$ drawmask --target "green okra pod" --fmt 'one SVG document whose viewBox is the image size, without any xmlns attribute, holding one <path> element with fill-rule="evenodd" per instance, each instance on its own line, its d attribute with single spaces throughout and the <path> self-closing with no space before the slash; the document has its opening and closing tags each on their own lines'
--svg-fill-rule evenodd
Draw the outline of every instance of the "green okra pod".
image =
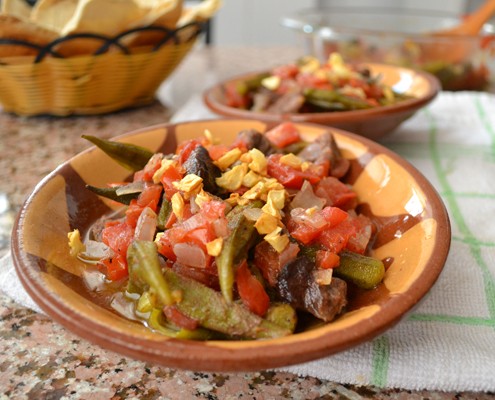
<svg viewBox="0 0 495 400">
<path fill-rule="evenodd" d="M 367 109 L 372 107 L 369 103 L 364 100 L 354 97 L 347 96 L 334 90 L 310 89 L 304 90 L 304 95 L 307 102 L 326 109 L 333 110 L 346 110 Z"/>
<path fill-rule="evenodd" d="M 155 242 L 134 240 L 129 247 L 127 253 L 127 258 L 129 273 L 129 278 L 128 291 L 132 292 L 139 291 L 143 291 L 147 285 L 156 295 L 159 301 L 165 306 L 172 305 L 174 301 L 171 291 L 167 282 L 162 273 Z"/>
<path fill-rule="evenodd" d="M 89 135 L 82 135 L 82 137 L 94 144 L 126 169 L 133 171 L 142 170 L 154 153 L 147 149 L 136 145 L 103 139 Z"/>
<path fill-rule="evenodd" d="M 235 337 L 239 337 L 251 339 L 268 338 L 274 338 L 288 335 L 293 332 L 285 326 L 281 326 L 271 321 L 262 318 L 251 312 L 241 304 L 236 302 L 228 304 L 220 293 L 192 279 L 184 277 L 174 272 L 172 269 L 166 268 L 164 274 L 172 290 L 181 292 L 181 299 L 175 305 L 180 312 L 189 317 L 197 321 L 203 327 Z"/>
<path fill-rule="evenodd" d="M 234 269 L 236 264 L 245 256 L 254 239 L 256 238 L 257 232 L 254 226 L 254 222 L 247 219 L 244 215 L 243 211 L 248 208 L 259 208 L 263 205 L 260 201 L 256 201 L 244 206 L 236 205 L 227 215 L 228 225 L 231 232 L 229 236 L 224 240 L 222 251 L 216 258 L 220 288 L 225 299 L 230 305 L 233 301 L 233 289 L 235 272 Z"/>
<path fill-rule="evenodd" d="M 334 275 L 346 281 L 352 282 L 357 286 L 364 289 L 371 289 L 377 286 L 383 279 L 385 272 L 383 261 L 359 254 L 347 251 L 339 252 L 340 259 L 340 263 L 338 267 L 333 270 Z"/>
<path fill-rule="evenodd" d="M 131 200 L 135 199 L 139 196 L 140 192 L 128 193 L 120 195 L 118 193 L 120 186 L 100 188 L 88 184 L 86 187 L 89 190 L 100 196 L 119 202 L 126 205 L 130 204 Z"/>
<path fill-rule="evenodd" d="M 157 225 L 158 229 L 163 230 L 165 230 L 165 226 L 169 218 L 172 211 L 172 206 L 171 201 L 169 201 L 164 195 L 162 201 L 162 202 L 157 218 Z"/>
</svg>

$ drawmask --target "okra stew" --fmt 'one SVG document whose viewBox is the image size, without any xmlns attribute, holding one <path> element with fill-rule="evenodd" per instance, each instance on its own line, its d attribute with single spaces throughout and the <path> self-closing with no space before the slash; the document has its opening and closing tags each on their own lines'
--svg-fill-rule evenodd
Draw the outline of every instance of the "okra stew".
<svg viewBox="0 0 495 400">
<path fill-rule="evenodd" d="M 251 111 L 279 115 L 301 113 L 312 113 L 335 112 L 370 109 L 394 104 L 412 97 L 396 91 L 382 81 L 383 77 L 377 74 L 373 75 L 368 68 L 344 62 L 339 53 L 331 53 L 326 62 L 322 63 L 316 58 L 312 56 L 305 56 L 292 63 L 277 66 L 268 72 L 258 74 L 244 80 L 227 82 L 224 89 L 227 106 Z"/>
<path fill-rule="evenodd" d="M 77 228 L 68 233 L 71 255 L 83 261 L 99 275 L 105 291 L 113 293 L 111 307 L 128 318 L 139 321 L 154 331 L 174 338 L 197 339 L 258 339 L 282 337 L 299 331 L 302 325 L 329 323 L 350 308 L 353 294 L 376 290 L 385 275 L 386 261 L 369 257 L 377 231 L 375 220 L 359 203 L 356 193 L 346 179 L 350 173 L 350 163 L 342 154 L 331 132 L 326 132 L 310 142 L 304 141 L 298 128 L 288 121 L 262 133 L 254 129 L 241 130 L 231 144 L 218 143 L 213 131 L 198 132 L 198 138 L 183 141 L 172 154 L 155 153 L 136 145 L 84 136 L 119 163 L 132 171 L 127 182 L 110 182 L 104 187 L 86 185 L 88 189 L 112 202 L 123 203 L 114 214 L 102 217 L 82 235 Z"/>
</svg>

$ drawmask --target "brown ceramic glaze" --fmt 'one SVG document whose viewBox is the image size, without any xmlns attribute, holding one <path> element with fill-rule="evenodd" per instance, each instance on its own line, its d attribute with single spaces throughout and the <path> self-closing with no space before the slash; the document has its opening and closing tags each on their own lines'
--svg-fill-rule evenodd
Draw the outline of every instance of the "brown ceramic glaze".
<svg viewBox="0 0 495 400">
<path fill-rule="evenodd" d="M 233 82 L 244 81 L 259 74 L 259 72 L 242 75 L 223 82 L 205 91 L 203 98 L 206 105 L 214 112 L 225 117 L 242 118 L 251 118 L 271 124 L 275 124 L 285 120 L 290 120 L 296 122 L 314 123 L 326 125 L 349 131 L 376 140 L 390 133 L 413 114 L 433 100 L 440 90 L 440 84 L 434 76 L 428 73 L 395 66 L 379 64 L 366 64 L 373 76 L 380 76 L 383 83 L 400 93 L 411 95 L 412 98 L 393 105 L 378 107 L 370 109 L 335 112 L 311 113 L 296 113 L 279 115 L 252 111 L 231 107 L 226 104 L 225 91 L 225 86 Z"/>
<path fill-rule="evenodd" d="M 384 260 L 388 268 L 382 285 L 370 292 L 355 292 L 347 312 L 331 323 L 310 328 L 281 339 L 250 341 L 218 341 L 198 342 L 168 338 L 112 311 L 105 301 L 105 293 L 93 291 L 89 283 L 97 272 L 68 255 L 67 232 L 77 227 L 84 232 L 100 216 L 114 209 L 115 205 L 84 189 L 86 182 L 99 187 L 110 181 L 121 181 L 130 174 L 96 148 L 89 149 L 60 166 L 38 184 L 21 209 L 13 229 L 12 248 L 16 270 L 26 290 L 46 313 L 73 332 L 108 349 L 143 360 L 167 366 L 202 371 L 243 371 L 264 369 L 305 362 L 344 350 L 375 337 L 396 323 L 421 300 L 435 282 L 444 265 L 450 245 L 450 225 L 445 207 L 433 187 L 416 169 L 388 149 L 363 137 L 332 128 L 309 124 L 299 124 L 300 129 L 309 140 L 325 130 L 331 129 L 343 153 L 354 164 L 352 181 L 359 196 L 362 210 L 380 221 L 381 230 L 378 243 L 373 250 L 374 256 Z M 253 120 L 210 120 L 151 127 L 122 136 L 119 140 L 142 145 L 154 151 L 172 151 L 179 141 L 200 136 L 207 129 L 228 144 L 239 130 L 251 128 L 265 131 L 266 123 Z"/>
</svg>

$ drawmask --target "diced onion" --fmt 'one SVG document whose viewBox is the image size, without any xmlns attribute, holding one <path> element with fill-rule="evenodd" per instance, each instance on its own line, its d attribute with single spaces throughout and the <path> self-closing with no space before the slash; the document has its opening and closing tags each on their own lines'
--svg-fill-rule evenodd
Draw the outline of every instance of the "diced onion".
<svg viewBox="0 0 495 400">
<path fill-rule="evenodd" d="M 174 245 L 173 251 L 177 258 L 177 262 L 189 266 L 199 268 L 206 268 L 206 256 L 202 249 L 195 245 L 187 243 L 179 243 Z"/>
<path fill-rule="evenodd" d="M 156 229 L 157 223 L 157 216 L 155 212 L 149 207 L 145 207 L 141 213 L 138 219 L 136 226 L 134 237 L 138 240 L 149 241 L 153 241 Z"/>
<path fill-rule="evenodd" d="M 77 258 L 86 263 L 93 264 L 97 264 L 102 258 L 107 258 L 113 255 L 113 251 L 107 245 L 102 242 L 100 242 L 93 240 L 85 240 L 85 251 L 79 253 Z"/>
<path fill-rule="evenodd" d="M 315 269 L 313 272 L 313 276 L 318 285 L 323 286 L 329 285 L 331 282 L 333 273 L 333 269 L 329 268 L 331 269 Z"/>
<path fill-rule="evenodd" d="M 219 219 L 218 219 L 213 222 L 213 227 L 215 232 L 215 236 L 224 238 L 228 236 L 230 232 L 228 225 L 227 220 L 223 218 Z"/>
<path fill-rule="evenodd" d="M 263 212 L 261 209 L 262 208 L 258 208 L 254 207 L 255 208 L 248 208 L 243 211 L 244 216 L 249 220 L 252 221 L 257 221 L 261 216 Z"/>
<path fill-rule="evenodd" d="M 328 223 L 322 214 L 318 212 L 311 213 L 307 213 L 305 209 L 299 208 L 294 208 L 290 213 L 292 218 L 295 222 L 304 224 L 309 225 L 317 229 L 325 227 Z"/>
<path fill-rule="evenodd" d="M 290 209 L 298 208 L 302 208 L 307 209 L 315 207 L 320 210 L 325 206 L 326 200 L 319 197 L 315 195 L 313 189 L 311 185 L 308 181 L 304 181 L 300 191 L 297 192 L 290 204 Z"/>
<path fill-rule="evenodd" d="M 198 213 L 187 219 L 182 222 L 182 228 L 186 231 L 192 231 L 204 225 L 204 218 L 202 214 Z"/>
</svg>

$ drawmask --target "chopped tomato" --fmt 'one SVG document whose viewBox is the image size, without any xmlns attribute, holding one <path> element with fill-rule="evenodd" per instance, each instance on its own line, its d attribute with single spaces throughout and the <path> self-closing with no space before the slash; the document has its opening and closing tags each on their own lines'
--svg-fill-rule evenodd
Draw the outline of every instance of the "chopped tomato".
<svg viewBox="0 0 495 400">
<path fill-rule="evenodd" d="M 329 269 L 334 268 L 338 266 L 340 261 L 340 257 L 336 254 L 330 251 L 324 250 L 318 250 L 316 253 L 316 265 L 320 268 L 325 269 Z"/>
<path fill-rule="evenodd" d="M 110 258 L 104 259 L 100 261 L 104 266 L 106 270 L 106 277 L 112 281 L 116 281 L 124 278 L 128 276 L 128 271 L 126 259 L 125 257 L 119 254 L 117 254 Z"/>
<path fill-rule="evenodd" d="M 180 181 L 183 177 L 183 173 L 180 169 L 175 167 L 171 165 L 164 171 L 161 177 L 161 183 L 163 186 L 165 192 L 165 196 L 169 201 L 172 197 L 174 193 L 175 194 L 178 190 L 173 186 L 173 182 Z"/>
<path fill-rule="evenodd" d="M 262 284 L 251 272 L 248 267 L 247 262 L 244 260 L 237 269 L 236 274 L 236 278 L 237 288 L 242 301 L 250 311 L 260 316 L 264 316 L 269 306 L 270 300 Z"/>
<path fill-rule="evenodd" d="M 315 238 L 319 236 L 322 231 L 327 227 L 327 225 L 316 227 L 309 224 L 305 224 L 301 223 L 299 224 L 289 221 L 287 224 L 288 229 L 291 236 L 300 242 L 306 245 L 310 244 Z"/>
<path fill-rule="evenodd" d="M 291 122 L 285 122 L 278 125 L 265 133 L 265 136 L 271 143 L 280 148 L 283 148 L 289 145 L 300 141 L 300 135 L 299 131 L 295 125 Z"/>
<path fill-rule="evenodd" d="M 105 227 L 102 232 L 102 241 L 108 246 L 116 253 L 122 256 L 122 257 L 126 257 L 127 249 L 131 242 L 134 236 L 134 229 L 123 221 L 112 221 L 106 223 Z"/>
<path fill-rule="evenodd" d="M 327 78 L 317 76 L 311 73 L 302 73 L 297 76 L 297 82 L 303 89 L 310 88 L 324 90 L 333 90 L 334 86 L 329 82 Z"/>
<path fill-rule="evenodd" d="M 329 206 L 338 207 L 344 210 L 353 209 L 357 204 L 357 194 L 348 186 L 336 178 L 334 177 L 325 177 L 317 183 L 315 190 L 316 195 L 327 200 L 326 205 Z"/>
<path fill-rule="evenodd" d="M 367 247 L 373 232 L 374 228 L 370 219 L 362 214 L 357 216 L 353 216 L 349 221 L 354 227 L 355 232 L 349 238 L 347 245 L 347 249 L 356 253 L 363 254 L 365 253 Z"/>
<path fill-rule="evenodd" d="M 316 240 L 316 242 L 324 246 L 328 250 L 332 252 L 337 254 L 341 251 L 346 247 L 350 237 L 356 232 L 355 226 L 349 220 L 349 218 L 336 225 L 325 230 L 320 234 Z"/>
<path fill-rule="evenodd" d="M 160 168 L 162 159 L 162 155 L 157 153 L 152 156 L 144 168 L 141 180 L 147 181 L 151 181 L 155 172 Z"/>
<path fill-rule="evenodd" d="M 287 65 L 283 65 L 275 67 L 272 71 L 272 75 L 277 76 L 283 79 L 290 79 L 294 78 L 298 75 L 299 71 L 299 67 L 295 64 L 285 64 Z"/>
<path fill-rule="evenodd" d="M 195 330 L 199 325 L 198 321 L 189 317 L 181 312 L 174 304 L 170 306 L 166 306 L 162 309 L 167 319 L 178 327 L 190 330 Z"/>
<path fill-rule="evenodd" d="M 333 226 L 337 225 L 343 221 L 347 218 L 349 214 L 345 211 L 339 208 L 335 207 L 324 207 L 321 212 L 324 217 L 328 222 L 331 225 L 329 226 Z"/>
<path fill-rule="evenodd" d="M 233 82 L 225 85 L 224 87 L 225 91 L 226 104 L 230 107 L 241 108 L 247 108 L 249 103 L 249 97 L 244 94 L 242 90 L 239 89 L 237 82 Z"/>
<path fill-rule="evenodd" d="M 193 150 L 200 145 L 201 145 L 200 141 L 196 139 L 191 139 L 182 143 L 178 146 L 176 150 L 176 154 L 179 155 L 178 160 L 181 165 L 185 162 L 186 162 L 190 155 Z"/>
<path fill-rule="evenodd" d="M 282 163 L 279 161 L 283 154 L 273 154 L 268 157 L 268 164 L 267 171 L 269 175 L 275 178 L 283 185 L 287 188 L 296 189 L 301 189 L 304 180 L 308 180 L 311 184 L 316 184 L 326 174 L 327 170 L 323 165 L 315 164 L 311 164 L 309 168 L 303 171 Z"/>
<path fill-rule="evenodd" d="M 230 147 L 225 145 L 212 145 L 207 148 L 210 158 L 214 161 L 218 160 L 221 157 L 230 150 Z"/>
<path fill-rule="evenodd" d="M 161 185 L 156 185 L 152 184 L 145 186 L 143 191 L 139 194 L 138 198 L 131 201 L 126 211 L 126 221 L 131 227 L 135 228 L 139 217 L 145 207 L 148 207 L 156 213 L 158 205 L 161 195 L 163 189 Z"/>
</svg>

